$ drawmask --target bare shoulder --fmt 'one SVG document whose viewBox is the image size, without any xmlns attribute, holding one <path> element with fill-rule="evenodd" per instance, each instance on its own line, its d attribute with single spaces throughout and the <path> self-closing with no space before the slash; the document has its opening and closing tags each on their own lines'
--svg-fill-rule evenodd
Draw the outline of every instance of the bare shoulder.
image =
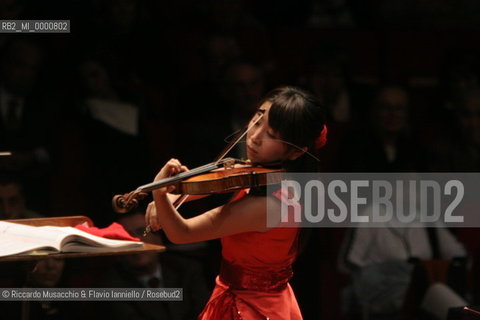
<svg viewBox="0 0 480 320">
<path fill-rule="evenodd" d="M 278 212 L 278 218 L 279 220 L 280 203 L 276 198 L 269 197 L 246 196 L 242 198 L 206 212 L 202 214 L 186 220 L 183 228 L 169 236 L 170 240 L 177 243 L 184 243 L 208 240 L 248 232 L 266 232 L 272 228 L 267 227 L 267 215 L 270 220 L 270 213 Z"/>
<path fill-rule="evenodd" d="M 224 214 L 236 216 L 236 215 L 241 216 L 241 221 L 245 221 L 245 227 L 251 231 L 264 232 L 268 231 L 272 228 L 267 227 L 267 217 L 269 222 L 276 222 L 280 220 L 280 213 L 281 205 L 279 200 L 273 197 L 268 196 L 264 197 L 252 196 L 247 196 L 243 198 L 225 205 L 222 210 Z"/>
</svg>

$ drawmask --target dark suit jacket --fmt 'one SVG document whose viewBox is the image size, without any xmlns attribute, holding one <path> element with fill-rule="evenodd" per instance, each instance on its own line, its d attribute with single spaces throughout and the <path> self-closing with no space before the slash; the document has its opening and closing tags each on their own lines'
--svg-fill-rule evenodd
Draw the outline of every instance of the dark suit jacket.
<svg viewBox="0 0 480 320">
<path fill-rule="evenodd" d="M 95 312 L 95 316 L 104 315 L 99 318 L 105 319 L 109 318 L 113 320 L 127 319 L 131 320 L 138 319 L 152 319 L 185 320 L 195 319 L 202 310 L 208 299 L 209 295 L 201 265 L 197 261 L 187 258 L 169 253 L 162 253 L 160 258 L 164 288 L 183 288 L 183 301 L 122 301 L 108 302 L 108 306 L 104 303 L 96 303 Z M 118 288 L 139 288 L 144 286 L 139 281 L 120 265 L 116 265 L 115 267 L 108 271 L 99 283 L 99 287 Z"/>
</svg>

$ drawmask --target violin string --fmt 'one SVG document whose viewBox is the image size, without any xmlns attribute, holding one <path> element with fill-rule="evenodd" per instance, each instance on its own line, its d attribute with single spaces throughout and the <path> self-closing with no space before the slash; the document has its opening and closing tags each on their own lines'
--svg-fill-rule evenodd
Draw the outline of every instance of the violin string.
<svg viewBox="0 0 480 320">
<path fill-rule="evenodd" d="M 199 173 L 211 170 L 218 167 L 214 164 L 210 163 L 193 169 L 187 172 L 183 172 L 185 175 L 189 174 L 194 175 L 198 172 Z M 182 194 L 175 202 L 174 200 L 173 206 L 174 204 L 176 210 L 178 210 L 187 199 L 190 196 L 187 194 Z M 207 170 L 206 171 L 207 168 L 212 168 Z"/>
<path fill-rule="evenodd" d="M 170 181 L 187 176 L 194 175 L 198 172 L 208 171 L 217 168 L 220 163 L 223 163 L 225 157 L 235 146 L 247 133 L 263 116 L 262 112 L 253 122 L 249 124 L 245 131 L 236 140 L 231 146 L 218 157 L 218 160 L 213 163 L 207 164 L 203 166 L 193 169 L 187 172 L 182 172 L 174 176 L 170 179 L 165 181 L 171 182 Z M 181 200 L 176 207 L 178 209 L 188 196 L 187 194 L 184 198 L 183 196 Z M 152 184 L 145 185 L 138 188 L 141 189 L 152 186 L 153 182 Z"/>
<path fill-rule="evenodd" d="M 151 190 L 152 190 L 159 187 L 163 185 L 167 185 L 178 180 L 192 176 L 196 175 L 197 173 L 201 173 L 209 171 L 218 168 L 218 165 L 210 163 L 197 168 L 195 168 L 189 171 L 179 173 L 179 174 L 163 179 L 159 181 L 155 181 L 141 186 L 136 189 L 139 190 L 144 191 Z"/>
<path fill-rule="evenodd" d="M 218 166 L 212 163 L 210 163 L 205 165 L 204 165 L 190 170 L 185 172 L 182 172 L 176 175 L 171 177 L 172 179 L 176 179 L 185 177 L 199 173 L 206 172 L 204 171 L 209 171 L 218 167 Z"/>
<path fill-rule="evenodd" d="M 175 175 L 164 179 L 164 183 L 168 183 L 171 181 L 195 175 L 198 173 L 203 173 L 218 168 L 220 164 L 225 162 L 225 158 L 215 163 L 209 163 L 184 172 L 181 172 Z"/>
<path fill-rule="evenodd" d="M 206 164 L 199 167 L 197 167 L 186 172 L 182 172 L 178 174 L 175 176 L 173 177 L 179 177 L 188 176 L 191 174 L 201 173 L 215 169 L 219 167 L 219 164 L 225 162 L 225 159 L 221 159 L 223 160 L 219 160 L 219 161 Z"/>
<path fill-rule="evenodd" d="M 259 120 L 263 117 L 263 113 L 262 112 L 256 120 L 255 120 L 250 124 L 249 124 L 244 133 L 242 133 L 230 147 L 218 157 L 218 160 L 213 163 L 214 168 L 218 167 L 218 164 L 222 163 L 225 157 L 237 144 Z M 190 195 L 183 194 L 174 204 L 177 211 L 180 207 L 186 200 L 189 196 Z M 189 174 L 192 174 L 192 171 L 195 172 L 203 170 L 212 166 L 212 163 L 199 167 L 191 170 L 190 170 Z M 148 233 L 150 231 L 148 225 L 147 228 L 144 233 Z M 185 176 L 189 172 L 184 172 Z M 139 189 L 141 188 L 143 187 L 139 187 Z M 179 175 L 182 174 L 181 172 Z"/>
<path fill-rule="evenodd" d="M 200 173 L 218 168 L 218 163 L 224 163 L 223 162 L 222 160 L 217 163 L 212 162 L 195 168 L 185 172 L 182 172 L 176 175 L 175 177 L 180 177 L 194 173 Z"/>
<path fill-rule="evenodd" d="M 167 185 L 171 182 L 188 177 L 196 175 L 198 173 L 208 172 L 209 171 L 218 168 L 220 164 L 226 160 L 221 158 L 214 163 L 210 163 L 190 170 L 185 172 L 181 172 L 174 176 L 165 179 L 161 182 L 153 182 L 146 185 L 141 186 L 136 190 L 147 190 L 155 185 L 156 188 L 158 185 L 163 184 Z M 189 195 L 183 194 L 174 204 L 177 211 L 184 202 L 185 202 Z"/>
</svg>

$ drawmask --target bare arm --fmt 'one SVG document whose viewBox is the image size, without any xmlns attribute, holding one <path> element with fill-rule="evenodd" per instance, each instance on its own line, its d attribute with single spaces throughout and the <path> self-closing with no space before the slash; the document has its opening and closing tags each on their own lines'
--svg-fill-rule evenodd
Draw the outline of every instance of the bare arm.
<svg viewBox="0 0 480 320">
<path fill-rule="evenodd" d="M 171 186 L 152 191 L 154 202 L 148 205 L 146 217 L 146 224 L 150 226 L 153 230 L 158 230 L 161 226 L 170 240 L 176 243 L 184 243 L 202 241 L 212 239 L 243 232 L 255 231 L 260 232 L 268 231 L 266 224 L 267 203 L 269 208 L 274 208 L 275 212 L 280 212 L 280 204 L 274 199 L 267 197 L 250 197 L 248 196 L 236 201 L 206 212 L 198 216 L 188 219 L 183 218 L 174 207 L 168 196 L 168 192 L 173 190 Z M 184 168 L 177 159 L 172 159 L 164 166 L 155 179 L 162 179 L 180 171 Z"/>
<path fill-rule="evenodd" d="M 184 219 L 175 209 L 172 204 L 165 195 L 154 193 L 154 203 L 151 203 L 147 211 L 146 222 L 151 225 L 152 229 L 156 230 L 161 223 L 163 229 L 170 240 L 175 243 L 187 243 L 208 240 L 239 233 L 252 231 L 263 232 L 268 231 L 266 220 L 267 201 L 270 206 L 279 206 L 278 201 L 270 198 L 262 197 L 246 197 L 239 200 L 211 210 L 200 215 L 189 219 Z M 275 212 L 280 212 L 279 207 Z"/>
</svg>

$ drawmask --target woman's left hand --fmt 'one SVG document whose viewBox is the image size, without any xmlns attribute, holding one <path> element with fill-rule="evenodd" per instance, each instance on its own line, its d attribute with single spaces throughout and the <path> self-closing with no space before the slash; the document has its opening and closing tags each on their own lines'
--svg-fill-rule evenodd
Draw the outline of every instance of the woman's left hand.
<svg viewBox="0 0 480 320">
<path fill-rule="evenodd" d="M 154 181 L 157 181 L 168 178 L 181 172 L 189 171 L 187 167 L 181 164 L 179 160 L 173 158 L 168 161 L 155 177 Z M 152 192 L 154 193 L 159 194 L 165 194 L 171 192 L 175 189 L 175 186 L 167 186 L 162 188 L 156 189 Z"/>
</svg>

